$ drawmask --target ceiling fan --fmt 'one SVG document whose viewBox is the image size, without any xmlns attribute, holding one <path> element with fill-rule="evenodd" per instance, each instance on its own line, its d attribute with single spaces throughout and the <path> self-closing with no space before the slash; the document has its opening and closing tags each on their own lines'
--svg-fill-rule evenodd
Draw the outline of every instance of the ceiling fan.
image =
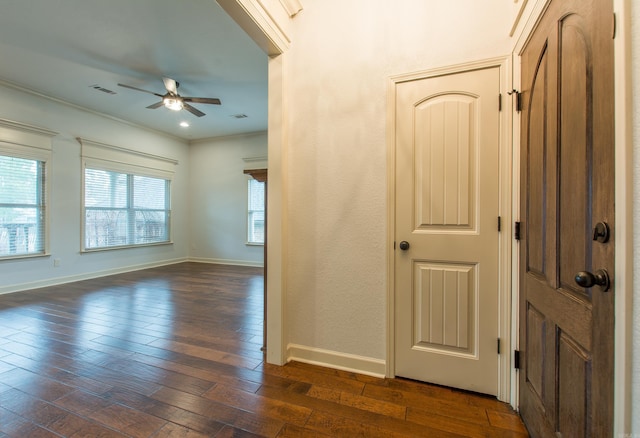
<svg viewBox="0 0 640 438">
<path fill-rule="evenodd" d="M 201 117 L 205 115 L 204 113 L 189 104 L 189 102 L 207 104 L 213 104 L 220 105 L 221 103 L 220 99 L 216 98 L 194 97 L 184 97 L 179 95 L 177 91 L 179 83 L 173 79 L 164 77 L 163 80 L 167 93 L 163 95 L 161 94 L 124 84 L 118 83 L 119 86 L 155 95 L 163 99 L 159 102 L 146 107 L 150 109 L 155 109 L 164 106 L 169 109 L 176 111 L 185 109 L 196 116 Z"/>
</svg>

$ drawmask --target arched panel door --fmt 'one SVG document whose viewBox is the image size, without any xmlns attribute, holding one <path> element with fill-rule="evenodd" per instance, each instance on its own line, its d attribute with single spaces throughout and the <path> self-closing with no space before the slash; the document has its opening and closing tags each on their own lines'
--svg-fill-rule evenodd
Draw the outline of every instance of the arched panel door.
<svg viewBox="0 0 640 438">
<path fill-rule="evenodd" d="M 553 0 L 522 54 L 523 107 L 521 133 L 522 186 L 521 203 L 522 235 L 520 258 L 520 326 L 521 363 L 520 378 L 520 412 L 533 437 L 549 436 L 604 437 L 612 435 L 613 383 L 614 285 L 606 280 L 614 277 L 614 197 L 613 78 L 612 5 L 610 0 Z"/>
</svg>

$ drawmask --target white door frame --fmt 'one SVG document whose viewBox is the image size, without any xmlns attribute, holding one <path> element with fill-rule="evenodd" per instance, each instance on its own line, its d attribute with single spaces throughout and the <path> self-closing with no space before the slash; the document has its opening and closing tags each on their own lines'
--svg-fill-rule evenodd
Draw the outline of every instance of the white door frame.
<svg viewBox="0 0 640 438">
<path fill-rule="evenodd" d="M 615 122 L 615 213 L 616 219 L 615 278 L 617 294 L 615 308 L 614 409 L 614 436 L 631 433 L 633 387 L 632 382 L 632 373 L 638 373 L 638 359 L 633 360 L 633 309 L 634 281 L 633 276 L 634 266 L 633 223 L 634 197 L 633 174 L 633 137 L 632 132 L 633 118 L 632 91 L 631 18 L 632 0 L 613 0 L 614 9 L 617 19 L 617 34 L 614 40 Z"/>
<path fill-rule="evenodd" d="M 286 320 L 285 307 L 287 244 L 287 152 L 288 148 L 287 109 L 286 53 L 290 45 L 290 19 L 301 10 L 302 6 L 299 0 L 286 0 L 266 2 L 262 0 L 215 0 L 225 11 L 256 43 L 269 56 L 268 65 L 268 159 L 269 185 L 267 231 L 269 240 L 267 248 L 267 323 L 266 358 L 268 363 L 283 365 L 286 361 Z"/>
<path fill-rule="evenodd" d="M 395 134 L 396 130 L 395 119 L 396 85 L 402 82 L 492 67 L 500 68 L 500 91 L 502 102 L 500 117 L 499 181 L 500 201 L 499 214 L 502 220 L 502 230 L 500 234 L 499 249 L 498 332 L 501 344 L 501 352 L 498 362 L 498 385 L 497 396 L 499 400 L 509 402 L 511 398 L 512 377 L 511 373 L 512 305 L 511 289 L 512 219 L 512 170 L 511 127 L 512 101 L 507 93 L 511 90 L 509 77 L 511 68 L 510 57 L 502 57 L 394 76 L 389 79 L 388 86 L 387 109 L 387 277 L 387 352 L 386 373 L 387 377 L 395 377 L 395 266 L 394 259 L 395 219 Z M 500 97 L 497 92 L 495 102 L 497 110 Z"/>
</svg>

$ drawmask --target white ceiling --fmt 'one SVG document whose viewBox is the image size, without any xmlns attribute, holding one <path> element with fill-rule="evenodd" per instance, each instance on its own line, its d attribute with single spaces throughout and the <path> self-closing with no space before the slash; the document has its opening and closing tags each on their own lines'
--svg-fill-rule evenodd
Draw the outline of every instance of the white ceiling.
<svg viewBox="0 0 640 438">
<path fill-rule="evenodd" d="M 267 56 L 213 0 L 0 0 L 0 81 L 18 86 L 92 110 L 189 140 L 267 130 Z M 162 107 L 152 110 L 145 107 L 159 101 L 157 96 L 117 86 L 122 83 L 165 95 L 162 76 L 173 78 L 181 84 L 178 91 L 182 96 L 220 98 L 223 105 L 192 104 L 207 115 L 199 118 L 184 110 L 177 112 Z M 93 89 L 95 85 L 117 92 L 112 95 Z M 179 127 L 179 121 L 190 122 L 190 128 Z M 246 118 L 234 118 L 238 114 L 246 114 Z"/>
</svg>

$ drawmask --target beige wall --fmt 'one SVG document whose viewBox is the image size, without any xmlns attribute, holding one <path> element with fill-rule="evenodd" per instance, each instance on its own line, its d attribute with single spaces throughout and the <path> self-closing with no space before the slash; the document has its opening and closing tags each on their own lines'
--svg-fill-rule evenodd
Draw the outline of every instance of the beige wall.
<svg viewBox="0 0 640 438">
<path fill-rule="evenodd" d="M 631 20 L 632 42 L 632 71 L 633 107 L 634 181 L 633 194 L 634 204 L 633 208 L 634 226 L 634 295 L 633 299 L 634 305 L 633 316 L 634 314 L 632 343 L 633 347 L 632 386 L 633 390 L 632 399 L 632 410 L 636 415 L 632 416 L 634 436 L 640 436 L 640 416 L 636 414 L 640 409 L 640 3 L 634 0 L 631 3 L 632 16 Z"/>
<path fill-rule="evenodd" d="M 420 2 L 412 0 L 355 2 L 327 0 L 305 2 L 303 11 L 293 19 L 291 48 L 288 52 L 289 131 L 288 170 L 288 254 L 286 304 L 288 344 L 378 360 L 386 359 L 386 277 L 387 189 L 386 98 L 388 79 L 393 75 L 504 55 L 510 52 L 510 18 L 509 2 L 502 0 L 459 0 L 455 8 L 446 2 Z"/>
<path fill-rule="evenodd" d="M 243 173 L 245 168 L 250 168 L 254 163 L 247 163 L 242 158 L 267 157 L 267 133 L 263 133 L 223 137 L 197 141 L 190 144 L 189 149 L 190 171 L 190 203 L 190 242 L 189 253 L 190 259 L 204 262 L 256 266 L 263 266 L 264 246 L 246 245 L 247 229 L 247 182 L 250 178 Z M 266 161 L 257 164 L 266 166 Z"/>
</svg>

